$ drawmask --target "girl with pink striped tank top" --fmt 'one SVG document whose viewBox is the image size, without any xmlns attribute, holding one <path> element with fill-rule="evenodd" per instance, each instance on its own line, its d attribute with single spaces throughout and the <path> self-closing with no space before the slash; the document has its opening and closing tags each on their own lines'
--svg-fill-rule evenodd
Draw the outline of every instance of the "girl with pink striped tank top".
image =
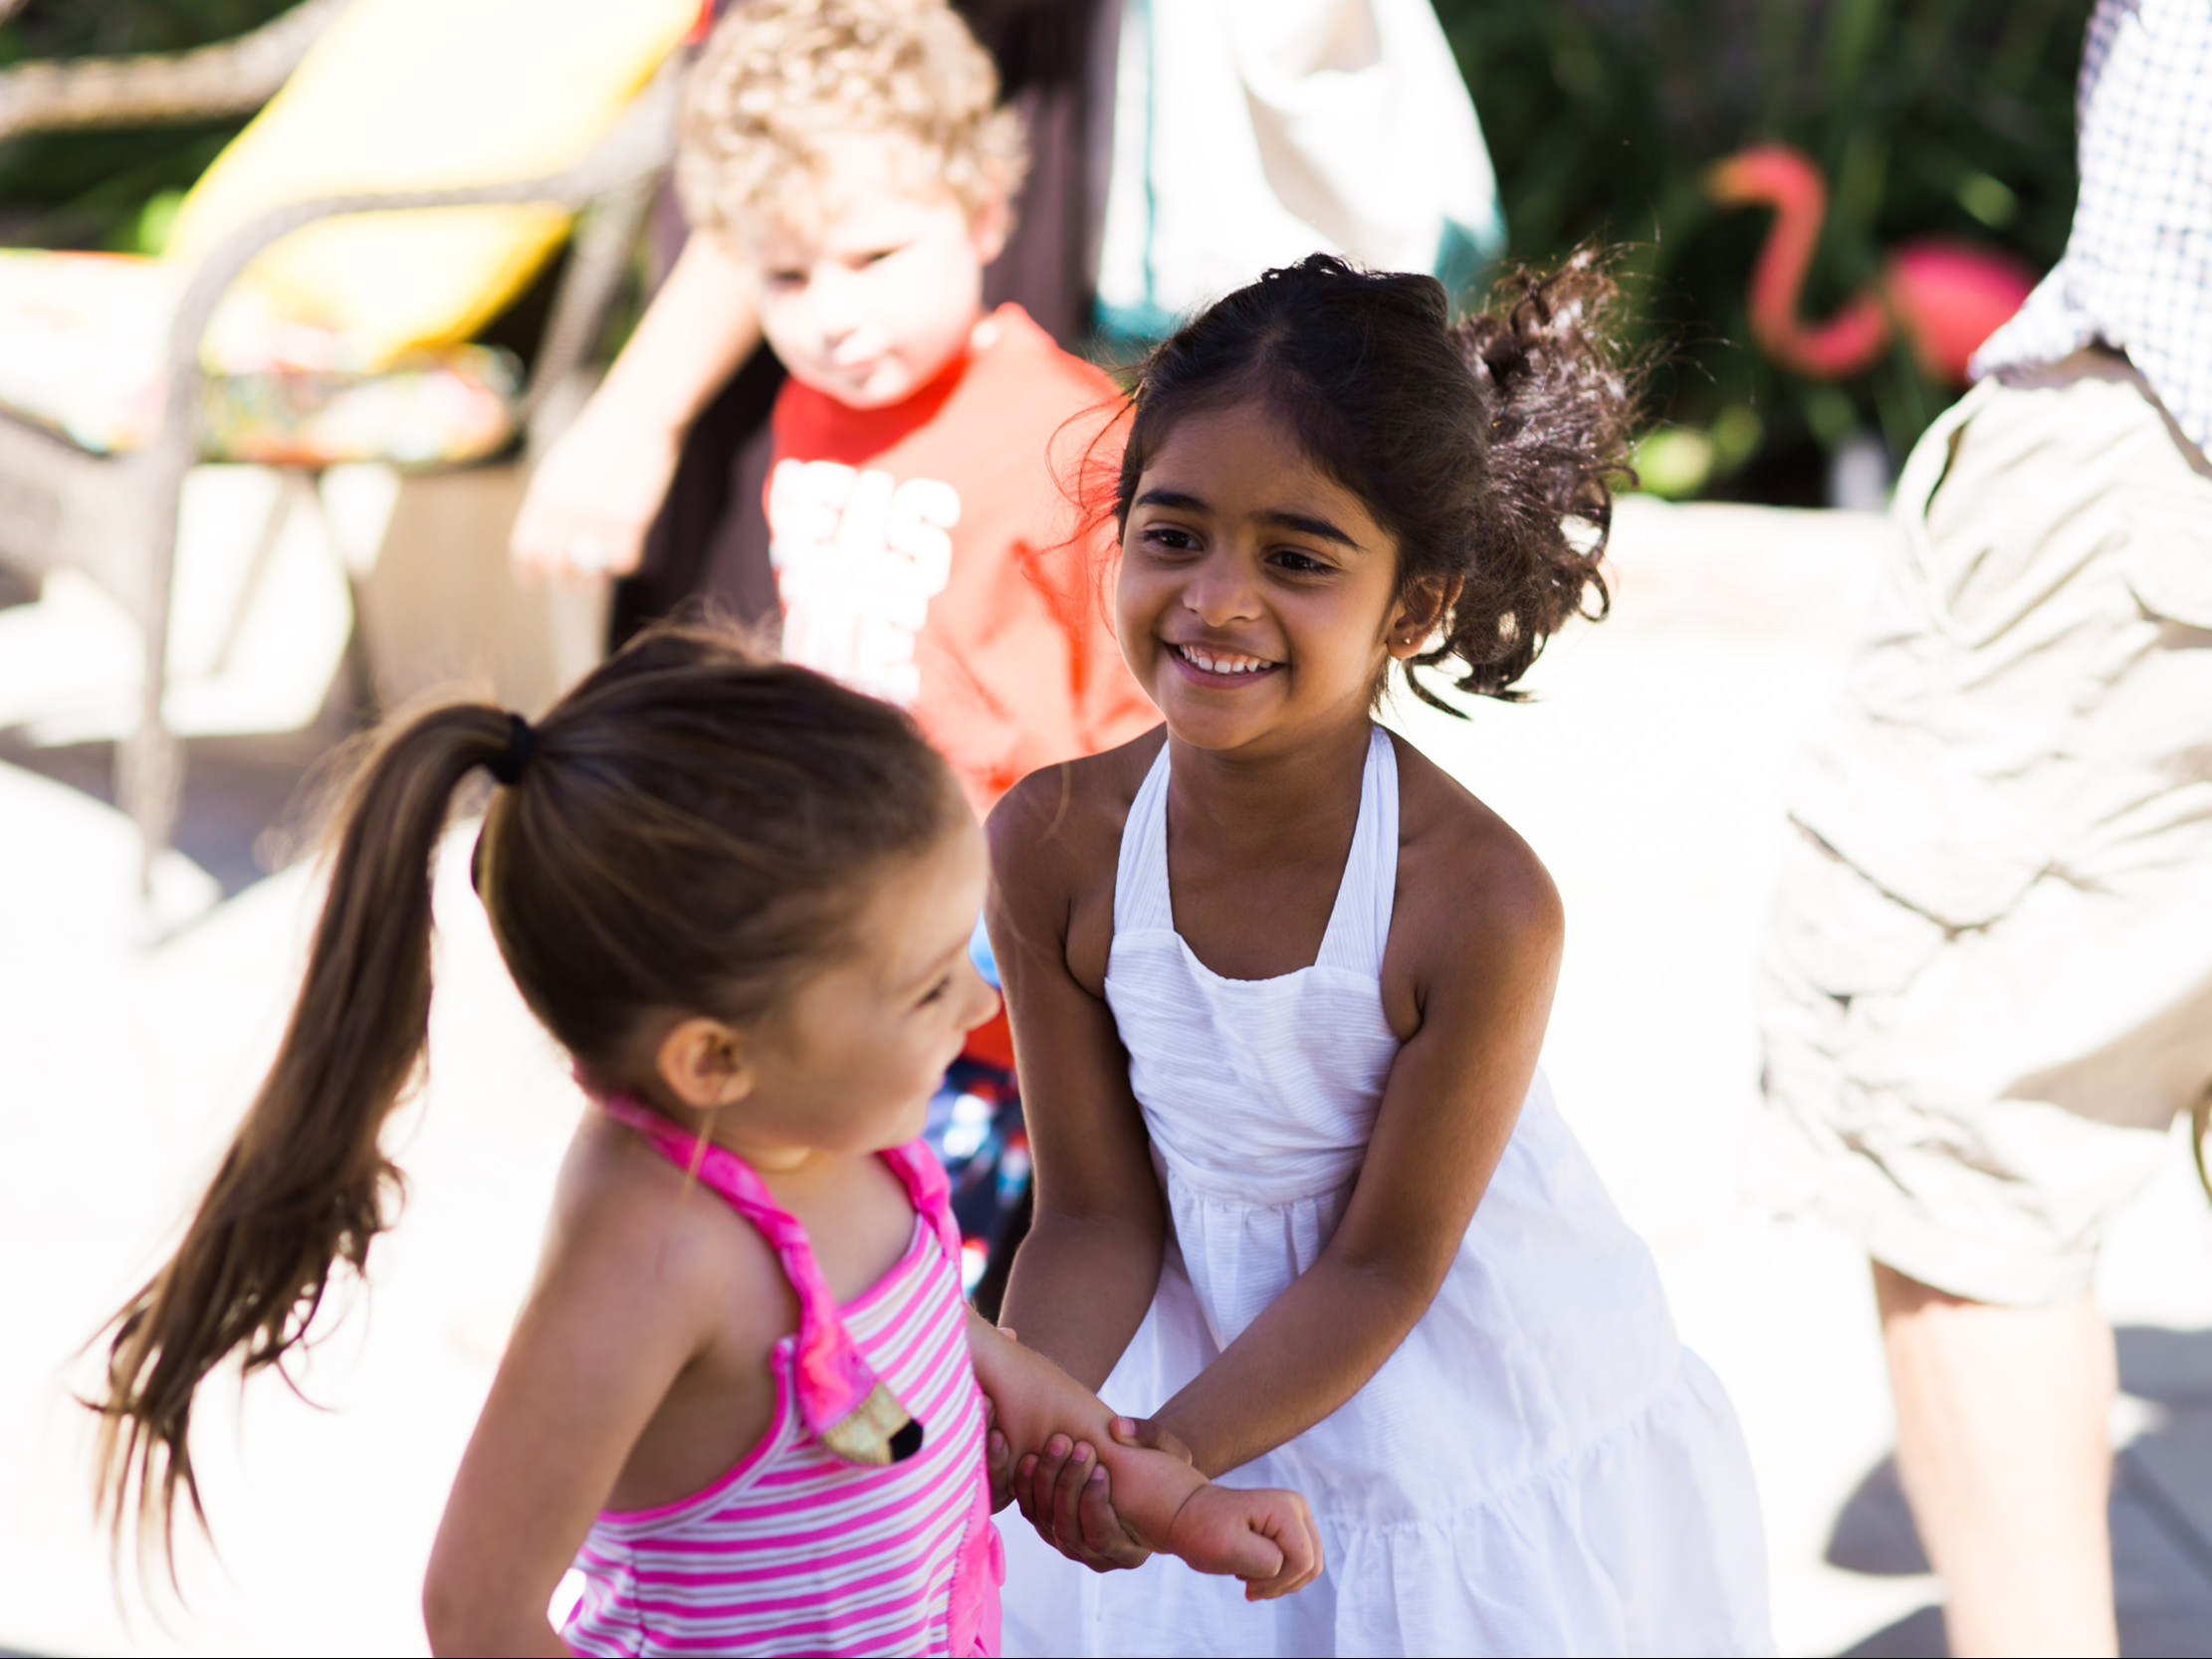
<svg viewBox="0 0 2212 1659">
<path fill-rule="evenodd" d="M 917 1138 L 936 1080 L 996 1002 L 966 954 L 986 876 L 981 835 L 948 769 L 903 713 L 800 669 L 760 664 L 708 629 L 659 628 L 585 679 L 538 726 L 481 704 L 439 708 L 389 729 L 352 784 L 298 1004 L 274 1065 L 175 1255 L 115 1317 L 98 1478 L 111 1516 L 169 1538 L 178 1491 L 202 1521 L 188 1438 L 195 1391 L 234 1352 L 248 1369 L 282 1363 L 340 1267 L 360 1273 L 397 1177 L 378 1137 L 421 1059 L 430 996 L 431 868 L 454 790 L 480 765 L 498 781 L 475 850 L 474 877 L 507 967 L 593 1097 L 562 1168 L 543 1261 L 455 1482 L 423 1589 L 429 1640 L 438 1653 L 995 1654 L 1001 1570 L 992 1515 L 1015 1460 L 1081 1442 L 1134 1547 L 1163 1549 L 1265 1599 L 1299 1588 L 1321 1568 L 1311 1518 L 1294 1493 L 1217 1488 L 1169 1451 L 1146 1448 L 1084 1388 L 965 1307 L 944 1175 Z M 584 1589 L 559 1632 L 547 1609 L 571 1565 Z"/>
</svg>

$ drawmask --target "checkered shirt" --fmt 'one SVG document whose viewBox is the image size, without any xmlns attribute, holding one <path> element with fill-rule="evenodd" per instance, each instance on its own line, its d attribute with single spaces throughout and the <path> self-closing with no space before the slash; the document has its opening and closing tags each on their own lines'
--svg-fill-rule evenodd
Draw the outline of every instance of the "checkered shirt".
<svg viewBox="0 0 2212 1659">
<path fill-rule="evenodd" d="M 2212 0 L 2099 0 L 2090 24 L 2078 89 L 2080 191 L 2066 254 L 2015 316 L 1982 346 L 1971 364 L 1976 378 L 2006 366 L 2053 362 L 2095 339 L 2124 351 L 2198 450 L 2212 453 Z"/>
</svg>

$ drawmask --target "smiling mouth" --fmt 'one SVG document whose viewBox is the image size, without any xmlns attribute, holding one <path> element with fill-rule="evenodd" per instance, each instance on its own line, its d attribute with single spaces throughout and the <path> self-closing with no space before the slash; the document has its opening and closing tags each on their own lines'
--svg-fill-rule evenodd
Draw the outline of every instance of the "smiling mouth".
<svg viewBox="0 0 2212 1659">
<path fill-rule="evenodd" d="M 1170 652 L 1179 662 L 1210 678 L 1224 679 L 1252 678 L 1280 667 L 1280 663 L 1240 653 L 1164 642 Z"/>
</svg>

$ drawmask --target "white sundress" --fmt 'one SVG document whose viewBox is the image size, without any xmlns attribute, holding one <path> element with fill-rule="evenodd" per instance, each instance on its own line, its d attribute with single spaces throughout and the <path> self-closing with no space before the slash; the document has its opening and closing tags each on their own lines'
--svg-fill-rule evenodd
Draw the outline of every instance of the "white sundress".
<svg viewBox="0 0 2212 1659">
<path fill-rule="evenodd" d="M 1008 1551 L 1005 1637 L 1007 1654 L 1715 1654 L 1771 1651 L 1763 1539 L 1752 1471 L 1732 1410 L 1715 1376 L 1677 1341 L 1650 1252 L 1620 1218 L 1539 1076 L 1452 1266 L 1427 1315 L 1355 1398 L 1295 1439 L 1227 1476 L 1234 1484 L 1293 1488 L 1309 1500 L 1327 1554 L 1324 1575 L 1288 1598 L 1247 1604 L 1235 1579 L 1203 1576 L 1163 1555 L 1132 1571 L 1097 1574 L 1052 1553 L 1009 1508 L 999 1520 Z M 1174 929 L 1166 858 L 1167 748 L 1133 802 L 1121 844 L 1106 994 L 1123 1040 L 1173 1225 L 1152 1309 L 1101 1392 L 1116 1410 L 1150 1415 L 1201 1370 L 1322 1253 L 1351 1190 L 1398 1044 L 1385 1019 L 1379 977 L 1397 887 L 1398 776 L 1391 736 L 1374 730 L 1351 853 L 1316 963 L 1265 981 L 1226 980 L 1202 964 Z"/>
</svg>

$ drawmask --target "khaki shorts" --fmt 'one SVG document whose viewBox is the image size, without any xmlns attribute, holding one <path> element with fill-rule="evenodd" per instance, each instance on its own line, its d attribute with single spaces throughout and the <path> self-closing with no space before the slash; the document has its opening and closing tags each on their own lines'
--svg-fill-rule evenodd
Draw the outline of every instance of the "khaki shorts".
<svg viewBox="0 0 2212 1659">
<path fill-rule="evenodd" d="M 2103 1230 L 2168 1154 L 2171 1122 L 2212 1089 L 2212 468 L 2178 433 L 2122 358 L 2096 350 L 1975 388 L 1916 445 L 1896 492 L 1901 535 L 1835 710 L 1810 746 L 1798 782 L 1761 971 L 1761 1027 L 1779 1180 L 1859 1232 L 1874 1258 L 1936 1288 L 1988 1303 L 2044 1304 L 2087 1290 Z"/>
</svg>

